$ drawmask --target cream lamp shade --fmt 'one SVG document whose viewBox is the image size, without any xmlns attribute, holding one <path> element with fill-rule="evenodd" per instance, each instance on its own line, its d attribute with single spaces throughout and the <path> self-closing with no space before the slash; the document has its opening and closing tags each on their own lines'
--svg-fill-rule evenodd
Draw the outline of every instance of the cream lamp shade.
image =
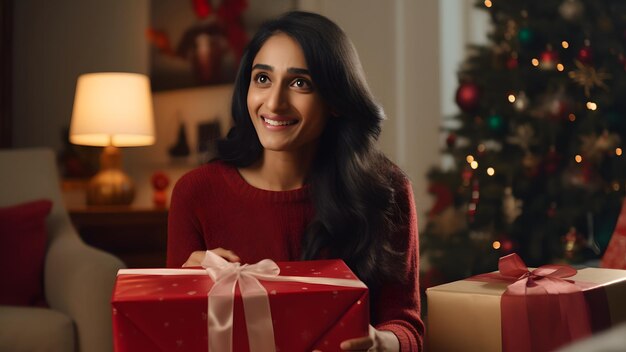
<svg viewBox="0 0 626 352">
<path fill-rule="evenodd" d="M 153 110 L 149 78 L 143 74 L 129 73 L 106 72 L 108 73 L 91 73 L 82 75 L 78 78 L 75 96 L 70 129 L 70 142 L 81 145 L 126 147 L 152 145 L 155 141 Z"/>
<path fill-rule="evenodd" d="M 70 143 L 92 146 L 104 146 L 100 159 L 100 170 L 89 182 L 87 188 L 87 204 L 99 206 L 128 205 L 132 203 L 135 191 L 133 182 L 122 168 L 122 155 L 118 147 L 144 146 L 154 144 L 155 140 L 153 110 L 149 79 L 145 75 L 133 73 L 91 73 L 82 75 L 78 78 L 70 127 Z"/>
</svg>

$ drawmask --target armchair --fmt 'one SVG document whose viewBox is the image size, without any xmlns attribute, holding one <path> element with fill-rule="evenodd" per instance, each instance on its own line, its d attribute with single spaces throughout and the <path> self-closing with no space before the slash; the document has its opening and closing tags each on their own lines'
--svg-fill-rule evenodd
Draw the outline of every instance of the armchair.
<svg viewBox="0 0 626 352">
<path fill-rule="evenodd" d="M 110 300 L 117 270 L 125 265 L 116 257 L 87 245 L 81 240 L 71 223 L 62 198 L 54 153 L 46 149 L 15 149 L 11 150 L 0 150 L 0 206 L 7 206 L 42 198 L 50 199 L 53 203 L 52 209 L 46 220 L 48 236 L 44 272 L 44 293 L 49 308 L 14 306 L 0 306 L 0 351 L 113 351 Z"/>
</svg>

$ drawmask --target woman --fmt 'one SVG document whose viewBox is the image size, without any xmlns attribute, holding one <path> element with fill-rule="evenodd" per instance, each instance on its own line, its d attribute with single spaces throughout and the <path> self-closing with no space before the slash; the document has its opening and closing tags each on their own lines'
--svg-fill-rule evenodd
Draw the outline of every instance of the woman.
<svg viewBox="0 0 626 352">
<path fill-rule="evenodd" d="M 424 327 L 419 315 L 417 224 L 411 186 L 405 175 L 375 148 L 385 114 L 374 101 L 365 80 L 357 54 L 350 41 L 338 26 L 323 16 L 302 12 L 291 12 L 262 26 L 251 41 L 242 59 L 235 85 L 232 106 L 234 125 L 226 139 L 218 145 L 219 158 L 187 174 L 179 180 L 173 192 L 169 220 L 168 267 L 198 266 L 207 249 L 229 260 L 253 263 L 265 258 L 281 261 L 342 258 L 370 289 L 372 325 L 369 336 L 345 341 L 339 346 L 344 350 L 395 351 L 420 351 Z"/>
</svg>

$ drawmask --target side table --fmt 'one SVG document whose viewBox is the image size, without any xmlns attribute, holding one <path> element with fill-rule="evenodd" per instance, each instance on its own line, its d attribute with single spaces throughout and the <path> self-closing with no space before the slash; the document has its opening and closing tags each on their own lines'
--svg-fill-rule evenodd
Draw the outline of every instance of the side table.
<svg viewBox="0 0 626 352">
<path fill-rule="evenodd" d="M 71 220 L 85 242 L 91 245 L 116 255 L 130 268 L 140 268 L 165 267 L 167 238 L 167 226 L 168 210 L 164 208 L 126 206 L 108 206 L 104 207 L 86 206 L 69 206 L 68 210 Z"/>
</svg>

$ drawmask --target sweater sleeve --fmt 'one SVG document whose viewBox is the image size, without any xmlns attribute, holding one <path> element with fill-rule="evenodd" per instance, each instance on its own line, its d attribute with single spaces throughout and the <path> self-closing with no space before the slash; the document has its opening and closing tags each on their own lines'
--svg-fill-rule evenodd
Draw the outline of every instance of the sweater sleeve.
<svg viewBox="0 0 626 352">
<path fill-rule="evenodd" d="M 404 177 L 404 183 L 397 193 L 397 201 L 401 215 L 401 221 L 397 225 L 397 232 L 393 237 L 393 246 L 397 249 L 405 251 L 404 282 L 390 282 L 382 285 L 377 291 L 372 293 L 372 312 L 376 329 L 391 331 L 396 335 L 400 343 L 400 351 L 404 352 L 423 351 L 423 345 L 424 325 L 420 316 L 420 301 L 418 271 L 419 255 L 417 221 L 416 212 L 412 188 L 409 180 Z"/>
<path fill-rule="evenodd" d="M 181 267 L 186 261 L 192 252 L 206 249 L 200 224 L 194 211 L 197 206 L 195 198 L 194 179 L 189 173 L 178 181 L 173 189 L 169 212 L 168 221 L 167 258 L 167 267 Z"/>
</svg>

